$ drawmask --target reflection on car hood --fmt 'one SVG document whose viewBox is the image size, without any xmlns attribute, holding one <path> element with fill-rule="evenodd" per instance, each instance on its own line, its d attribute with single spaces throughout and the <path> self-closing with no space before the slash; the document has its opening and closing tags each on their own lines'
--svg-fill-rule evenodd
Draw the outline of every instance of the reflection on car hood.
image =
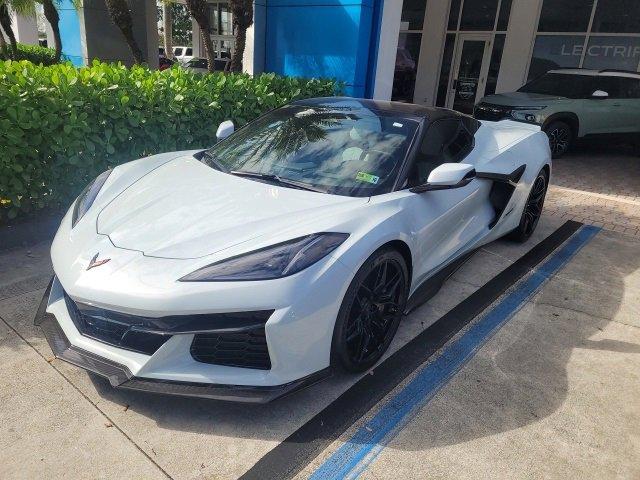
<svg viewBox="0 0 640 480">
<path fill-rule="evenodd" d="M 115 246 L 140 251 L 149 256 L 172 258 L 196 258 L 211 254 L 264 235 L 274 235 L 300 222 L 330 215 L 368 202 L 368 198 L 355 198 L 318 193 L 276 186 L 216 171 L 190 156 L 176 158 L 154 170 L 124 190 L 99 213 L 97 224 L 98 233 L 108 235 Z"/>
<path fill-rule="evenodd" d="M 511 106 L 530 106 L 545 105 L 545 102 L 553 101 L 563 99 L 565 99 L 565 97 L 533 93 L 517 92 L 509 92 L 500 94 L 490 95 L 482 99 L 482 102 L 498 105 Z"/>
</svg>

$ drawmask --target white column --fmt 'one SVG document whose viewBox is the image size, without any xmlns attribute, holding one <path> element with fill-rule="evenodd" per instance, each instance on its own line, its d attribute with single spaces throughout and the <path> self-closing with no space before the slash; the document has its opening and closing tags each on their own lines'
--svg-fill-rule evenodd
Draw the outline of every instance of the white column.
<svg viewBox="0 0 640 480">
<path fill-rule="evenodd" d="M 23 16 L 11 11 L 12 28 L 18 42 L 25 44 L 38 45 L 38 30 L 36 17 Z"/>
<path fill-rule="evenodd" d="M 414 97 L 414 102 L 430 106 L 435 105 L 442 58 L 444 47 L 449 10 L 449 0 L 429 0 L 426 7 L 424 28 L 422 37 L 421 46 Z"/>
<path fill-rule="evenodd" d="M 258 75 L 264 71 L 266 32 L 266 0 L 256 0 L 254 3 L 254 10 L 253 25 L 247 29 L 247 35 L 245 49 L 243 57 L 243 71 L 252 75 Z"/>
<path fill-rule="evenodd" d="M 386 100 L 391 99 L 400 26 L 403 2 L 403 0 L 385 0 L 383 6 L 378 52 L 376 67 L 374 90 L 373 99 Z"/>
<path fill-rule="evenodd" d="M 514 91 L 526 82 L 526 74 L 530 61 L 536 34 L 539 14 L 541 6 L 543 0 L 514 0 L 512 5 L 510 18 L 497 82 L 496 93 Z"/>
</svg>

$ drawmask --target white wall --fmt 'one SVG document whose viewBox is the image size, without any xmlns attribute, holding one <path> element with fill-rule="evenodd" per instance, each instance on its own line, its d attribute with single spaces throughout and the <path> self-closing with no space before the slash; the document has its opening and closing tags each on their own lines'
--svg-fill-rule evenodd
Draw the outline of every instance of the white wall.
<svg viewBox="0 0 640 480">
<path fill-rule="evenodd" d="M 376 68 L 374 91 L 373 98 L 381 100 L 391 100 L 399 32 L 402 12 L 403 0 L 385 0 L 383 5 L 379 44 Z"/>
<path fill-rule="evenodd" d="M 33 45 L 38 45 L 38 33 L 36 16 L 30 17 L 19 15 L 12 11 L 11 12 L 12 28 L 18 42 Z"/>
</svg>

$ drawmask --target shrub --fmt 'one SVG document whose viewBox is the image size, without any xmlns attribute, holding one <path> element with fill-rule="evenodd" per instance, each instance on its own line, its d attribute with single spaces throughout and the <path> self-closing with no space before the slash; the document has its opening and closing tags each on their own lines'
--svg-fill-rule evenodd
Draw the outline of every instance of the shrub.
<svg viewBox="0 0 640 480">
<path fill-rule="evenodd" d="M 17 46 L 17 58 L 14 60 L 27 60 L 35 64 L 52 65 L 56 64 L 55 55 L 55 49 L 43 47 L 36 45 L 29 45 L 18 43 Z M 0 60 L 6 60 L 10 59 L 10 47 L 4 50 L 0 50 Z"/>
<path fill-rule="evenodd" d="M 68 63 L 44 67 L 28 62 L 0 61 L 0 147 L 0 221 L 45 208 L 58 208 L 69 203 L 90 180 L 106 169 L 136 158 L 166 151 L 202 148 L 213 144 L 217 127 L 222 120 L 231 119 L 239 127 L 264 112 L 284 104 L 295 98 L 332 95 L 341 87 L 332 80 L 310 80 L 265 74 L 254 77 L 244 74 L 198 74 L 175 68 L 160 72 L 139 66 L 128 68 L 121 65 L 95 62 L 89 67 L 77 68 Z"/>
</svg>

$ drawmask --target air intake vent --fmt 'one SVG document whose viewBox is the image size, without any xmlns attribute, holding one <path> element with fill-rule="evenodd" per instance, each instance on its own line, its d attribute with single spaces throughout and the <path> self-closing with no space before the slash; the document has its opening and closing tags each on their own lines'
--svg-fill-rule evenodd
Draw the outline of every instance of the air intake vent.
<svg viewBox="0 0 640 480">
<path fill-rule="evenodd" d="M 195 335 L 190 349 L 192 357 L 197 361 L 212 364 L 265 370 L 269 370 L 271 366 L 264 327 L 237 333 L 204 333 Z"/>
</svg>

